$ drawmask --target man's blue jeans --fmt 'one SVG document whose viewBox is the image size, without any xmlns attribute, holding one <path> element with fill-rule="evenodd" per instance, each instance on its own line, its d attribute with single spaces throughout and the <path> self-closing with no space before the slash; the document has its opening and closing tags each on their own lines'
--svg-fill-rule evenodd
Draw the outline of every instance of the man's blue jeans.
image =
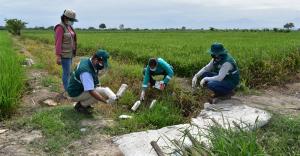
<svg viewBox="0 0 300 156">
<path fill-rule="evenodd" d="M 235 86 L 225 81 L 208 81 L 207 84 L 207 88 L 214 92 L 216 95 L 221 96 L 229 94 L 235 87 Z M 201 79 L 205 77 L 212 77 L 217 75 L 217 73 L 210 72 L 206 72 L 202 74 Z"/>
<path fill-rule="evenodd" d="M 72 58 L 61 58 L 61 63 L 63 71 L 62 72 L 62 79 L 65 92 L 66 90 L 67 92 L 67 89 L 68 85 L 71 72 Z"/>
</svg>

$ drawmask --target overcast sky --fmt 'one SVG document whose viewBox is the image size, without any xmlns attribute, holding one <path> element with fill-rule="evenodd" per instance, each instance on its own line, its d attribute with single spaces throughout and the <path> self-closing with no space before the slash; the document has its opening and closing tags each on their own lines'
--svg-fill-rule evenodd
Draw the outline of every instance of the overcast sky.
<svg viewBox="0 0 300 156">
<path fill-rule="evenodd" d="M 18 18 L 28 22 L 28 27 L 41 26 L 47 27 L 54 25 L 60 21 L 60 17 L 66 7 L 76 11 L 79 22 L 74 24 L 74 27 L 90 27 L 88 26 L 98 27 L 100 23 L 105 23 L 107 27 L 114 28 L 118 28 L 121 23 L 126 27 L 135 28 L 173 28 L 185 26 L 188 28 L 206 28 L 210 27 L 223 28 L 266 28 L 281 27 L 288 22 L 293 22 L 296 27 L 300 28 L 300 0 L 67 0 L 0 0 L 0 25 L 4 25 L 4 18 Z"/>
</svg>

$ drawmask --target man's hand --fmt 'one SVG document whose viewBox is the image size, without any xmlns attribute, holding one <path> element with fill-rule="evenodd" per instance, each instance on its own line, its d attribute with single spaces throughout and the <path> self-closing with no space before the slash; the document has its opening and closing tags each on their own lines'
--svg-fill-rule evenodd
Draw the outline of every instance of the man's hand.
<svg viewBox="0 0 300 156">
<path fill-rule="evenodd" d="M 111 99 L 107 99 L 106 102 L 106 103 L 111 105 L 114 104 L 115 100 Z"/>
<path fill-rule="evenodd" d="M 107 99 L 106 99 L 102 96 L 96 91 L 95 90 L 91 90 L 90 92 L 89 90 L 90 95 L 92 96 L 99 101 L 101 101 L 105 103 L 107 103 Z"/>
<path fill-rule="evenodd" d="M 197 76 L 194 76 L 192 80 L 192 88 L 195 88 L 197 83 Z"/>
<path fill-rule="evenodd" d="M 204 77 L 200 82 L 201 87 L 204 87 L 204 85 L 207 81 Z"/>
<path fill-rule="evenodd" d="M 145 97 L 145 91 L 143 89 L 140 96 L 140 100 L 143 101 L 144 101 Z"/>
<path fill-rule="evenodd" d="M 57 65 L 61 65 L 61 56 L 58 56 L 57 54 L 56 61 Z"/>
</svg>

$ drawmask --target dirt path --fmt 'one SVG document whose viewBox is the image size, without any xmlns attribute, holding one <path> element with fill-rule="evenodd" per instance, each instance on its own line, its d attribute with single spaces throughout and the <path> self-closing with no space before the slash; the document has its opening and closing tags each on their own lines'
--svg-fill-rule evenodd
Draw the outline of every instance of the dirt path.
<svg viewBox="0 0 300 156">
<path fill-rule="evenodd" d="M 272 87 L 267 90 L 261 91 L 262 93 L 259 95 L 255 95 L 243 96 L 237 97 L 241 100 L 245 102 L 244 103 L 250 106 L 263 109 L 268 110 L 282 114 L 295 115 L 299 115 L 300 113 L 300 83 L 292 83 L 282 87 Z"/>
</svg>

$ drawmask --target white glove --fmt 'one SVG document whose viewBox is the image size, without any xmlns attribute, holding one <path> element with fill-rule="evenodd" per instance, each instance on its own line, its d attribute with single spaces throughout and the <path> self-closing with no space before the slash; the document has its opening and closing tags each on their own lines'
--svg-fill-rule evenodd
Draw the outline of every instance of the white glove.
<svg viewBox="0 0 300 156">
<path fill-rule="evenodd" d="M 106 103 L 111 105 L 114 104 L 115 100 L 114 99 L 110 99 L 110 98 L 106 100 Z"/>
<path fill-rule="evenodd" d="M 164 82 L 164 81 L 156 81 L 155 85 L 152 87 L 160 90 L 164 90 L 165 85 Z"/>
<path fill-rule="evenodd" d="M 144 101 L 145 95 L 145 91 L 143 89 L 140 96 L 140 100 L 143 101 Z"/>
<path fill-rule="evenodd" d="M 192 88 L 195 88 L 196 86 L 197 80 L 197 76 L 194 76 L 192 80 Z"/>
<path fill-rule="evenodd" d="M 204 87 L 204 83 L 205 84 L 207 80 L 204 78 L 200 81 L 201 88 L 202 87 Z"/>
<path fill-rule="evenodd" d="M 164 81 L 160 81 L 160 88 L 158 89 L 163 90 L 164 90 L 165 86 Z"/>
</svg>

